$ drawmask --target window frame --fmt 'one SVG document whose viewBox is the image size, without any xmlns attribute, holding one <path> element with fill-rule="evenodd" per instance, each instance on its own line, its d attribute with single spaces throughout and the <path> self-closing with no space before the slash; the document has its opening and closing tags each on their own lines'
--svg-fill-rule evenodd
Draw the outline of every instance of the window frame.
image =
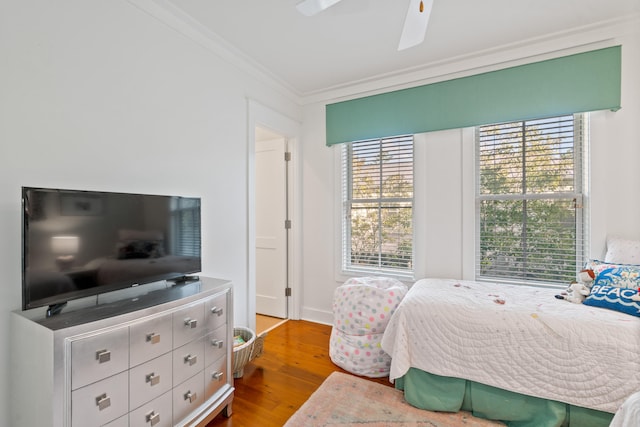
<svg viewBox="0 0 640 427">
<path fill-rule="evenodd" d="M 350 223 L 347 209 L 351 202 L 358 199 L 349 198 L 347 194 L 350 189 L 352 174 L 352 163 L 345 164 L 345 152 L 351 149 L 353 143 L 341 144 L 336 151 L 336 162 L 339 172 L 339 178 L 336 183 L 337 203 L 336 211 L 340 220 L 337 229 L 336 279 L 340 281 L 349 277 L 373 274 L 388 277 L 393 277 L 403 281 L 414 280 L 416 269 L 416 247 L 415 243 L 416 233 L 416 146 L 414 134 L 393 137 L 376 139 L 357 142 L 386 141 L 401 138 L 410 138 L 412 142 L 412 197 L 403 199 L 404 202 L 411 201 L 411 225 L 412 229 L 411 240 L 412 249 L 411 256 L 411 268 L 406 270 L 391 268 L 368 266 L 356 266 L 347 262 L 350 258 L 349 245 L 351 241 L 350 228 Z M 382 203 L 384 199 L 376 199 Z M 392 202 L 398 198 L 390 198 Z"/>
<path fill-rule="evenodd" d="M 482 195 L 480 179 L 480 141 L 479 136 L 481 127 L 491 125 L 485 125 L 474 128 L 474 177 L 475 181 L 474 190 L 475 207 L 474 212 L 475 228 L 473 272 L 475 280 L 554 287 L 566 287 L 566 283 L 559 281 L 548 281 L 541 278 L 527 279 L 518 276 L 508 277 L 497 275 L 481 275 L 481 202 L 489 200 L 511 200 L 572 199 L 575 206 L 575 239 L 574 243 L 576 255 L 575 266 L 576 273 L 580 270 L 586 261 L 589 244 L 589 211 L 588 207 L 589 197 L 589 113 L 577 113 L 564 115 L 556 117 L 573 116 L 574 148 L 574 165 L 573 169 L 574 181 L 574 189 L 570 192 L 535 193 L 501 194 Z M 511 121 L 506 123 L 530 122 L 542 119 L 530 119 L 532 120 Z"/>
</svg>

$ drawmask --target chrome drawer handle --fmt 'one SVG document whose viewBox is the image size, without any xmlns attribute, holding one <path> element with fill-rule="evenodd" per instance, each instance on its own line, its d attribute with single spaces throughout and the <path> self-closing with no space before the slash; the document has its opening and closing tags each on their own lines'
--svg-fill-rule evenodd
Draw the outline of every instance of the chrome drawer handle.
<svg viewBox="0 0 640 427">
<path fill-rule="evenodd" d="M 146 414 L 146 422 L 150 423 L 151 426 L 153 426 L 159 422 L 160 420 L 160 414 L 155 412 L 156 411 L 152 411 Z"/>
<path fill-rule="evenodd" d="M 187 363 L 190 365 L 188 366 L 193 366 L 196 362 L 197 364 L 197 356 L 195 355 L 190 355 L 190 354 L 184 357 L 184 361 L 185 365 Z"/>
<path fill-rule="evenodd" d="M 221 307 L 217 307 L 215 306 L 211 308 L 211 313 L 220 316 L 223 314 L 223 308 Z"/>
<path fill-rule="evenodd" d="M 155 333 L 151 333 L 146 336 L 146 342 L 150 342 L 152 344 L 156 344 L 160 342 L 160 335 Z"/>
<path fill-rule="evenodd" d="M 197 319 L 193 319 L 187 318 L 184 322 L 185 326 L 187 326 L 193 329 L 197 327 Z"/>
<path fill-rule="evenodd" d="M 96 398 L 96 404 L 101 412 L 103 410 L 110 406 L 110 397 L 108 397 L 106 393 L 105 393 L 97 397 Z"/>
<path fill-rule="evenodd" d="M 184 400 L 188 400 L 190 404 L 197 400 L 197 393 L 193 393 L 190 391 L 189 391 L 185 394 L 184 395 Z"/>
<path fill-rule="evenodd" d="M 150 385 L 150 386 L 154 386 L 160 383 L 160 376 L 152 372 L 152 373 L 146 375 L 146 382 L 151 384 Z"/>
<path fill-rule="evenodd" d="M 219 381 L 223 379 L 224 373 L 222 372 L 216 372 L 212 374 L 212 379 Z"/>
<path fill-rule="evenodd" d="M 224 341 L 222 340 L 212 339 L 211 344 L 214 347 L 218 347 L 216 348 L 222 349 L 224 344 Z"/>
<path fill-rule="evenodd" d="M 104 363 L 110 361 L 110 356 L 111 354 L 109 350 L 104 349 L 96 352 L 96 361 L 97 359 L 99 363 Z"/>
</svg>

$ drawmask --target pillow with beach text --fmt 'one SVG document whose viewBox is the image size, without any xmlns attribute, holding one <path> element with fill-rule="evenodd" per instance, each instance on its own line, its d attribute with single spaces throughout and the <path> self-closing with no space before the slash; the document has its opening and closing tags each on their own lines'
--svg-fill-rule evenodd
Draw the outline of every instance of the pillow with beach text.
<svg viewBox="0 0 640 427">
<path fill-rule="evenodd" d="M 637 289 L 631 289 L 608 285 L 594 285 L 591 290 L 590 295 L 584 300 L 583 304 L 595 307 L 600 307 L 609 309 L 640 317 L 640 294 Z"/>
</svg>

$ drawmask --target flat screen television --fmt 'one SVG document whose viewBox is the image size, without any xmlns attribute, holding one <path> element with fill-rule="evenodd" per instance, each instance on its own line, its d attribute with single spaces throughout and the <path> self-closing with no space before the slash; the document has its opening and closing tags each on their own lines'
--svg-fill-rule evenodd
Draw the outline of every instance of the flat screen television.
<svg viewBox="0 0 640 427">
<path fill-rule="evenodd" d="M 165 280 L 180 280 L 201 271 L 201 198 L 24 187 L 22 191 L 22 261 L 22 310 L 49 306 L 49 314 L 59 311 L 68 301 L 134 286 Z"/>
</svg>

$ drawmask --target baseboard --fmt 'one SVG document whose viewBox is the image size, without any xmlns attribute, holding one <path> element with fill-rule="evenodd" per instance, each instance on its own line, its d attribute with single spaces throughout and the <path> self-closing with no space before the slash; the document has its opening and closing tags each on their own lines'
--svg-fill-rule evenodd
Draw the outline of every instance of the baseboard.
<svg viewBox="0 0 640 427">
<path fill-rule="evenodd" d="M 329 311 L 319 310 L 307 307 L 303 307 L 301 311 L 301 319 L 317 323 L 329 325 L 333 324 L 334 317 L 333 312 Z"/>
</svg>

